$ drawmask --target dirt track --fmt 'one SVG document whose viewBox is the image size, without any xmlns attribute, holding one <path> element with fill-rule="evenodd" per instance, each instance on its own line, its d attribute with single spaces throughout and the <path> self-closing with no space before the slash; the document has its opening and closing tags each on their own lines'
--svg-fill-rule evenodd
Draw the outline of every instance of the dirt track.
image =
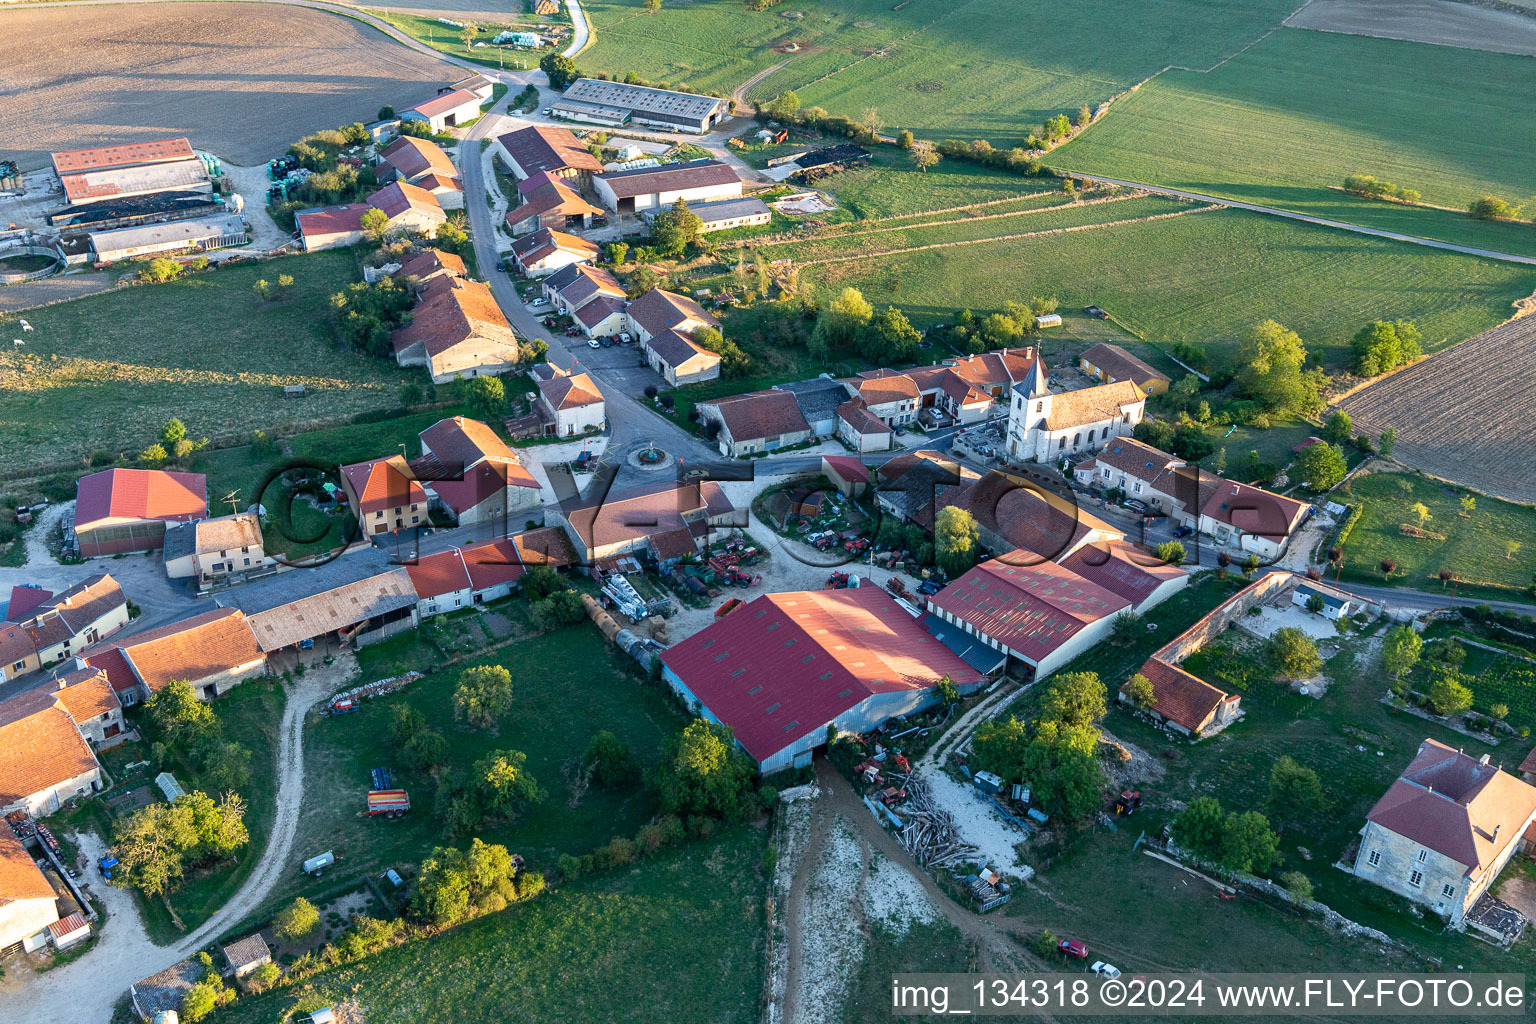
<svg viewBox="0 0 1536 1024">
<path fill-rule="evenodd" d="M 1536 17 L 1481 6 L 1457 0 L 1314 0 L 1284 22 L 1288 27 L 1427 43 L 1512 54 L 1536 55 Z"/>
<path fill-rule="evenodd" d="M 99 8 L 0 9 L 0 140 L 0 157 L 17 160 L 24 170 L 46 166 L 51 151 L 117 142 L 187 135 L 195 146 L 242 165 L 261 164 L 306 132 L 355 120 L 372 120 L 383 104 L 402 107 L 429 97 L 454 77 L 454 68 L 390 41 L 382 34 L 347 18 L 309 9 L 251 4 L 132 4 Z"/>
</svg>

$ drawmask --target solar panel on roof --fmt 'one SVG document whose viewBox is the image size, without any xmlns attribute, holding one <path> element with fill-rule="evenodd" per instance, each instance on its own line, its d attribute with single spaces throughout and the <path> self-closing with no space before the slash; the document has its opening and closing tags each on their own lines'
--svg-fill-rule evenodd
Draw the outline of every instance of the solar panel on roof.
<svg viewBox="0 0 1536 1024">
<path fill-rule="evenodd" d="M 771 714 L 782 706 L 780 703 L 776 702 L 767 707 L 765 710 L 765 714 Z"/>
</svg>

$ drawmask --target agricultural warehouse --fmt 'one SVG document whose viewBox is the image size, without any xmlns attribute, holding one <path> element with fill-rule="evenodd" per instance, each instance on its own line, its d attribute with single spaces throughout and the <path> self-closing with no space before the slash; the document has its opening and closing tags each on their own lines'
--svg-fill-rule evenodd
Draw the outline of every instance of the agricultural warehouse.
<svg viewBox="0 0 1536 1024">
<path fill-rule="evenodd" d="M 293 572 L 287 572 L 232 590 L 216 599 L 222 607 L 238 608 L 245 613 L 260 650 L 270 659 L 288 657 L 288 649 L 310 640 L 317 646 L 366 646 L 414 626 L 417 600 L 408 572 L 380 549 L 372 549 Z M 274 664 L 273 672 L 285 665 Z"/>
<path fill-rule="evenodd" d="M 986 679 L 930 633 L 890 595 L 877 587 L 762 595 L 662 654 L 663 676 L 682 700 L 707 718 L 731 727 L 737 741 L 765 773 L 810 764 L 813 749 L 826 743 L 829 724 L 841 732 L 865 733 L 932 703 L 934 686 L 947 675 L 963 693 L 973 690 Z"/>
<path fill-rule="evenodd" d="M 1189 575 L 1120 543 L 1080 548 L 1061 562 L 1040 561 L 1026 550 L 980 564 L 928 600 L 928 609 L 936 616 L 978 638 L 997 652 L 995 668 L 1027 668 L 1039 680 L 1106 638 L 1119 614 L 1144 612 L 1185 586 Z"/>
<path fill-rule="evenodd" d="M 572 84 L 552 107 L 554 116 L 615 127 L 631 122 L 674 131 L 678 130 L 703 134 L 725 117 L 728 103 L 723 99 L 623 83 L 582 78 Z"/>
<path fill-rule="evenodd" d="M 402 111 L 400 116 L 404 120 L 426 122 L 434 132 L 440 133 L 450 128 L 475 120 L 480 114 L 481 97 L 474 92 L 466 89 L 457 89 Z"/>
<path fill-rule="evenodd" d="M 748 197 L 690 204 L 689 210 L 702 220 L 701 233 L 707 233 L 740 227 L 765 225 L 771 221 L 771 211 L 762 200 Z M 649 224 L 666 209 L 654 207 L 643 212 L 642 216 Z"/>
<path fill-rule="evenodd" d="M 587 187 L 592 176 L 602 170 L 602 165 L 570 131 L 559 127 L 535 125 L 497 136 L 491 147 L 491 153 L 521 181 L 542 173 L 566 181 L 577 189 Z"/>
<path fill-rule="evenodd" d="M 510 233 L 517 235 L 546 228 L 562 231 L 589 226 L 592 218 L 602 216 L 603 211 L 585 200 L 569 186 L 544 171 L 518 184 L 522 204 L 506 215 L 505 221 Z"/>
<path fill-rule="evenodd" d="M 167 523 L 188 522 L 207 517 L 207 482 L 203 474 L 166 471 L 118 468 L 84 476 L 78 482 L 73 532 L 82 558 L 158 549 L 162 546 Z"/>
<path fill-rule="evenodd" d="M 130 258 L 188 250 L 206 251 L 249 244 L 250 237 L 242 217 L 236 213 L 219 216 L 189 219 L 90 233 L 88 237 L 96 263 L 111 263 Z"/>
<path fill-rule="evenodd" d="M 1431 909 L 1456 928 L 1470 926 L 1487 931 L 1485 903 L 1500 904 L 1488 891 L 1515 852 L 1532 841 L 1527 831 L 1536 821 L 1536 788 L 1491 763 L 1489 754 L 1476 757 L 1427 738 L 1405 770 L 1369 812 L 1353 868 L 1354 874 Z M 1506 942 L 1509 936 L 1494 928 L 1493 939 Z"/>
<path fill-rule="evenodd" d="M 209 172 L 186 138 L 179 138 L 55 153 L 52 159 L 67 201 L 74 206 L 162 192 L 213 192 Z"/>
<path fill-rule="evenodd" d="M 742 194 L 742 181 L 734 170 L 725 164 L 710 159 L 607 173 L 593 177 L 596 194 L 604 206 L 621 213 L 661 210 L 672 206 L 679 198 L 689 203 L 740 198 Z"/>
<path fill-rule="evenodd" d="M 1082 353 L 1079 358 L 1079 366 L 1086 373 L 1105 383 L 1131 381 L 1149 395 L 1166 394 L 1170 384 L 1169 377 L 1120 346 L 1109 343 L 1098 343 Z"/>
</svg>

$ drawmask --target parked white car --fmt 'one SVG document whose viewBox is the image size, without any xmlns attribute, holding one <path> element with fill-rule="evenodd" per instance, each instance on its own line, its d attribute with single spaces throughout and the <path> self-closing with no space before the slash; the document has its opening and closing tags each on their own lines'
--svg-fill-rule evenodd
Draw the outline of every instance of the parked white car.
<svg viewBox="0 0 1536 1024">
<path fill-rule="evenodd" d="M 527 303 L 527 307 L 531 310 L 536 309 L 541 309 L 549 307 L 551 303 L 549 299 L 541 296 Z"/>
<path fill-rule="evenodd" d="M 601 344 L 597 338 L 590 338 L 588 342 L 589 347 L 593 349 L 597 349 L 601 347 Z"/>
<path fill-rule="evenodd" d="M 1102 961 L 1095 961 L 1090 968 L 1093 973 L 1109 978 L 1118 978 L 1121 974 L 1120 970 L 1109 963 Z"/>
</svg>

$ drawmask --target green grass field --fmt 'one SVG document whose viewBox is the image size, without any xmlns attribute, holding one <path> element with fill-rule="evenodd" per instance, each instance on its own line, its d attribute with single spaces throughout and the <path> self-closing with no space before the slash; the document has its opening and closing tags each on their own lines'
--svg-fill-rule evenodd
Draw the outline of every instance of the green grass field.
<svg viewBox="0 0 1536 1024">
<path fill-rule="evenodd" d="M 672 1024 L 685 1021 L 750 1024 L 761 1019 L 765 921 L 762 867 L 766 828 L 756 824 L 740 826 L 656 855 L 625 870 L 593 876 L 429 939 L 418 939 L 351 966 L 322 974 L 298 987 L 240 1000 L 210 1019 L 220 1024 L 263 1024 L 282 1019 L 303 998 L 307 1007 L 354 998 L 369 1024 L 465 1024 L 472 1021 L 536 1021 L 540 1024 L 586 1024 L 596 1021 Z"/>
<path fill-rule="evenodd" d="M 1449 957 L 1473 971 L 1507 960 L 1508 954 L 1453 932 L 1445 932 L 1439 920 L 1408 914 L 1405 901 L 1332 868 L 1363 823 L 1365 814 L 1428 737 L 1477 755 L 1490 748 L 1424 721 L 1392 712 L 1378 701 L 1388 683 L 1361 640 L 1323 643 L 1331 685 L 1321 698 L 1303 697 L 1259 674 L 1242 688 L 1245 718 L 1219 735 L 1195 745 L 1172 739 L 1116 708 L 1104 723 L 1110 732 L 1149 751 L 1168 771 L 1155 786 L 1154 806 L 1210 795 L 1228 809 L 1265 809 L 1272 763 L 1285 753 L 1317 771 L 1329 804 L 1324 812 L 1282 830 L 1283 870 L 1300 870 L 1314 882 L 1317 898 L 1351 919 L 1385 931 L 1426 955 Z M 1258 935 L 1287 931 L 1292 922 L 1269 910 L 1267 924 L 1251 935 L 1216 944 L 1207 943 L 1203 928 L 1188 927 L 1193 936 L 1147 946 L 1167 953 L 1187 949 L 1185 968 L 1225 964 L 1227 969 L 1275 970 L 1286 961 L 1306 962 L 1287 941 L 1268 952 Z M 1240 633 L 1241 642 L 1224 638 L 1185 665 L 1230 690 L 1252 658 L 1240 651 L 1256 642 Z M 1329 944 L 1328 956 L 1359 956 L 1368 963 L 1381 954 L 1373 943 L 1368 954 L 1357 944 Z M 1128 906 L 1121 906 L 1137 923 L 1127 930 L 1145 944 L 1158 926 Z M 1155 834 L 1173 813 L 1156 808 L 1130 829 Z M 1242 902 L 1208 911 L 1213 921 L 1246 915 Z M 1509 764 L 1511 756 L 1522 756 L 1526 747 L 1517 741 L 1497 748 L 1492 756 Z M 1160 901 L 1152 903 L 1160 916 L 1170 909 Z M 1190 924 L 1187 915 L 1168 922 Z M 1208 891 L 1201 897 L 1215 907 Z M 1233 959 L 1240 948 L 1243 962 Z"/>
<path fill-rule="evenodd" d="M 1529 225 L 1479 222 L 1459 213 L 1351 197 L 1338 189 L 1345 175 L 1363 173 L 1421 191 L 1425 202 L 1461 210 L 1473 199 L 1488 192 L 1530 208 L 1536 188 L 1536 142 L 1525 127 L 1536 114 L 1536 59 L 1448 47 L 1289 29 L 1279 31 L 1209 75 L 1170 70 L 1116 103 L 1102 120 L 1049 157 L 1052 166 L 1134 181 L 1184 188 L 1368 226 L 1524 255 L 1536 255 L 1536 233 Z"/>
<path fill-rule="evenodd" d="M 1364 500 L 1366 508 L 1344 547 L 1344 575 L 1364 583 L 1392 585 L 1450 593 L 1437 579 L 1441 569 L 1450 569 L 1462 580 L 1461 593 L 1510 600 L 1522 600 L 1536 573 L 1536 509 L 1481 495 L 1475 496 L 1476 506 L 1471 515 L 1464 515 L 1459 500 L 1469 491 L 1406 473 L 1371 472 L 1351 480 L 1344 500 Z M 1400 525 L 1420 526 L 1419 518 L 1411 509 L 1416 502 L 1425 505 L 1431 516 L 1422 529 L 1445 536 L 1444 541 L 1402 535 Z M 1399 564 L 1390 581 L 1385 580 L 1378 564 L 1388 557 Z M 1507 542 L 1521 545 L 1509 558 Z"/>
<path fill-rule="evenodd" d="M 639 0 L 596 0 L 583 6 L 595 28 L 595 41 L 577 60 L 583 70 L 622 74 L 631 70 L 648 80 L 727 94 L 753 75 L 785 63 L 749 91 L 749 99 L 763 99 L 794 88 L 805 103 L 856 117 L 873 105 L 887 123 L 933 137 L 986 138 L 1012 146 L 1049 116 L 1100 102 L 1172 63 L 1206 68 L 1251 42 L 1293 10 L 1287 0 L 1221 0 L 1215 3 L 1174 0 L 1132 6 L 1097 0 L 1069 7 L 1032 0 L 910 0 L 902 5 L 883 0 L 800 0 L 753 14 L 742 0 L 701 0 L 646 15 Z"/>
<path fill-rule="evenodd" d="M 395 404 L 400 381 L 421 374 L 338 347 L 329 326 L 327 297 L 360 278 L 351 251 L 333 251 L 236 266 L 167 284 L 120 288 L 108 293 L 27 312 L 32 327 L 25 348 L 0 352 L 0 473 L 17 477 L 37 468 L 67 464 L 99 451 L 136 453 L 157 439 L 161 425 L 173 416 L 183 419 L 192 438 L 247 439 L 251 430 L 329 421 Z M 257 278 L 272 280 L 281 272 L 296 278 L 290 298 L 267 306 L 251 290 Z M 309 392 L 303 399 L 283 399 L 283 385 L 303 383 Z"/>
<path fill-rule="evenodd" d="M 854 284 L 876 305 L 895 304 L 921 325 L 941 321 L 958 308 L 996 309 L 1007 299 L 1054 294 L 1065 308 L 1099 304 L 1125 326 L 1157 344 L 1186 340 L 1207 346 L 1217 359 L 1256 322 L 1272 316 L 1296 331 L 1337 370 L 1346 360 L 1348 340 L 1363 324 L 1380 317 L 1416 320 L 1430 349 L 1438 349 L 1492 327 L 1510 316 L 1512 302 L 1536 290 L 1536 269 L 1384 241 L 1240 211 L 1216 210 L 1072 233 L 965 245 L 807 268 L 801 282 L 826 294 Z M 775 247 L 774 256 L 795 257 L 795 245 Z M 930 241 L 944 241 L 941 227 L 930 232 Z M 906 232 L 921 245 L 924 232 Z M 1011 226 L 1011 218 L 988 223 Z"/>
<path fill-rule="evenodd" d="M 361 713 L 318 721 L 306 734 L 307 786 L 324 795 L 302 821 L 295 850 L 335 849 L 347 872 L 360 875 L 394 865 L 415 864 L 446 837 L 433 809 L 435 782 L 430 774 L 407 770 L 388 734 L 393 706 L 407 703 L 422 711 L 430 726 L 450 739 L 449 767 L 465 768 L 491 750 L 514 748 L 528 754 L 527 768 L 547 793 L 545 801 L 522 812 L 515 821 L 496 824 L 478 833 L 484 840 L 504 843 L 527 858 L 531 868 L 552 871 L 559 853 L 587 854 L 616 835 L 633 835 L 656 811 L 638 773 L 629 784 L 609 791 L 592 786 L 574 808 L 563 772 L 598 729 L 610 729 L 631 745 L 642 769 L 654 763 L 664 738 L 685 724 L 659 688 L 641 683 L 637 669 L 587 624 L 527 638 L 478 660 L 447 667 L 415 630 L 365 651 L 363 679 L 382 678 L 412 667 L 430 673 L 397 695 L 365 704 Z M 463 728 L 454 721 L 451 697 L 464 667 L 486 661 L 505 665 L 513 675 L 515 704 L 494 731 Z M 373 767 L 391 766 L 398 782 L 412 794 L 413 808 L 408 817 L 390 822 L 358 818 Z M 465 627 L 477 647 L 485 645 L 477 615 L 505 614 L 517 630 L 526 630 L 524 599 L 514 598 L 489 611 L 450 620 Z M 294 895 L 334 887 L 335 877 L 314 881 L 296 874 L 269 899 L 270 907 Z"/>
</svg>

